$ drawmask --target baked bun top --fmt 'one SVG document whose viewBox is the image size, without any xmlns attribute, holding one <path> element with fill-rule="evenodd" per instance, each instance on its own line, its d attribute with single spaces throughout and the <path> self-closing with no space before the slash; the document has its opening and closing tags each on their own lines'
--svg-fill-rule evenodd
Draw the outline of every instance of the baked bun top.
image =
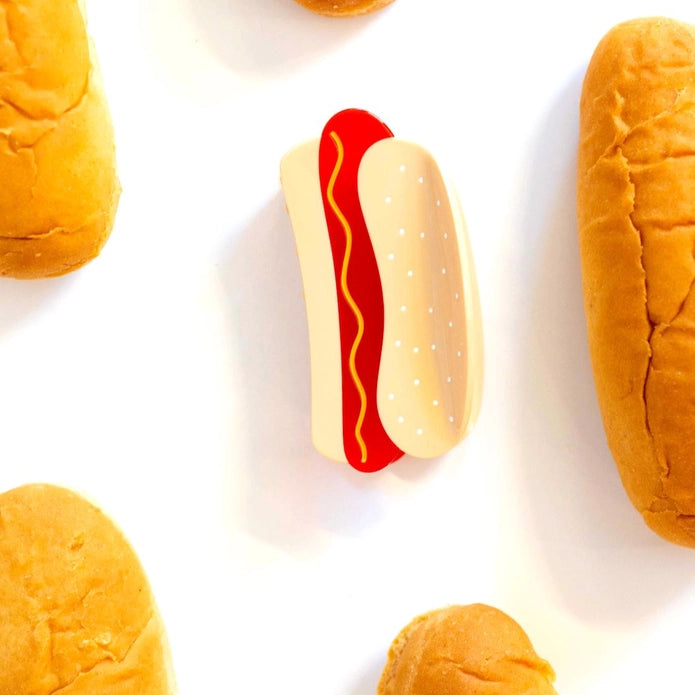
<svg viewBox="0 0 695 695">
<path fill-rule="evenodd" d="M 72 491 L 48 485 L 28 485 L 0 495 L 0 693 L 11 695 L 47 695 L 58 691 L 70 695 L 168 695 L 173 689 L 163 631 L 148 582 L 136 555 L 120 531 L 101 511 Z"/>
<path fill-rule="evenodd" d="M 498 609 L 482 604 L 451 606 L 419 616 L 403 629 L 390 647 L 387 663 L 378 686 L 378 695 L 472 695 L 488 693 L 498 695 L 557 695 L 552 685 L 554 673 L 548 662 L 538 657 L 527 635 L 513 619 Z"/>
<path fill-rule="evenodd" d="M 628 495 L 649 526 L 668 541 L 695 547 L 695 411 L 692 394 L 695 390 L 695 345 L 691 337 L 695 314 L 695 265 L 692 258 L 695 245 L 695 173 L 692 154 L 695 149 L 695 26 L 662 17 L 648 17 L 617 24 L 600 40 L 587 68 L 580 103 L 577 192 L 578 231 L 589 342 L 596 387 L 607 439 Z"/>
<path fill-rule="evenodd" d="M 316 13 L 331 16 L 353 16 L 367 14 L 375 11 L 393 2 L 393 0 L 296 0 L 299 4 Z"/>
<path fill-rule="evenodd" d="M 116 174 L 113 130 L 96 63 L 87 34 L 85 19 L 80 1 L 26 0 L 0 4 L 0 276 L 35 278 L 60 275 L 79 267 L 96 256 L 106 241 L 113 225 L 120 189 Z"/>
</svg>

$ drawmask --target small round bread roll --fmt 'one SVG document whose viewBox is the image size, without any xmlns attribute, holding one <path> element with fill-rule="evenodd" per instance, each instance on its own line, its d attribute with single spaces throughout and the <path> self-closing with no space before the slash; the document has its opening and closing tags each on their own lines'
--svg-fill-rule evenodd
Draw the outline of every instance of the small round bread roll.
<svg viewBox="0 0 695 695">
<path fill-rule="evenodd" d="M 81 0 L 14 0 L 0 3 L 0 276 L 28 279 L 61 275 L 80 267 L 99 254 L 111 233 L 121 189 L 116 172 L 113 128 L 94 55 L 87 33 Z"/>
<path fill-rule="evenodd" d="M 296 0 L 299 4 L 316 13 L 329 16 L 353 16 L 366 14 L 380 9 L 394 1 L 392 0 Z"/>
<path fill-rule="evenodd" d="M 134 552 L 122 534 L 102 512 L 72 491 L 48 485 L 28 485 L 0 495 L 0 692 L 4 695 L 48 695 L 60 691 L 62 695 L 169 695 L 174 689 L 164 631 L 144 572 Z"/>
<path fill-rule="evenodd" d="M 390 648 L 387 663 L 378 686 L 378 695 L 549 695 L 557 695 L 553 686 L 554 674 L 550 664 L 537 655 L 527 635 L 515 621 L 500 610 L 480 603 L 466 606 L 453 606 L 434 611 L 415 618 L 397 637 Z"/>
</svg>

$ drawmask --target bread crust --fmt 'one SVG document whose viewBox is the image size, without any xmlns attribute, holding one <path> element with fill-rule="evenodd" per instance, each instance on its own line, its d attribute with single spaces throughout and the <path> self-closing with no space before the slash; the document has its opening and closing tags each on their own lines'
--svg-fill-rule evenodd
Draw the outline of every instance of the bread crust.
<svg viewBox="0 0 695 695">
<path fill-rule="evenodd" d="M 169 695 L 174 689 L 164 631 L 149 585 L 138 559 L 123 535 L 103 513 L 80 496 L 66 489 L 49 485 L 28 485 L 0 495 L 0 692 L 4 695 L 47 695 L 58 690 L 68 695 Z"/>
<path fill-rule="evenodd" d="M 113 129 L 92 47 L 87 36 L 84 14 L 78 0 L 10 0 L 0 4 L 0 109 L 0 275 L 28 279 L 61 275 L 82 266 L 100 252 L 112 229 L 120 192 L 116 171 Z"/>
<path fill-rule="evenodd" d="M 388 654 L 388 659 L 378 686 L 377 695 L 472 695 L 490 693 L 498 695 L 556 695 L 553 687 L 554 673 L 548 662 L 538 657 L 527 635 L 516 622 L 502 611 L 484 604 L 473 604 L 465 606 L 451 606 L 418 616 L 400 632 L 392 644 Z"/>
<path fill-rule="evenodd" d="M 588 67 L 581 96 L 577 199 L 579 241 L 589 342 L 597 392 L 608 442 L 629 497 L 651 528 L 672 542 L 695 547 L 695 292 L 695 28 L 674 20 L 658 17 L 637 19 L 615 26 L 599 43 Z"/>
<path fill-rule="evenodd" d="M 390 4 L 394 0 L 295 0 L 299 4 L 315 13 L 330 16 L 342 17 L 362 15 L 370 13 L 380 9 Z"/>
</svg>

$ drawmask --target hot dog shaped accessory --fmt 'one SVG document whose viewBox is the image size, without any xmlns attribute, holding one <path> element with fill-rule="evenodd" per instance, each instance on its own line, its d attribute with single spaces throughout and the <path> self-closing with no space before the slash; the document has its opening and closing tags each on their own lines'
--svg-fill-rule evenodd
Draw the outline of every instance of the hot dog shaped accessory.
<svg viewBox="0 0 695 695">
<path fill-rule="evenodd" d="M 328 458 L 346 462 L 362 472 L 376 472 L 406 454 L 424 459 L 443 455 L 464 438 L 478 415 L 482 392 L 483 354 L 480 307 L 470 244 L 458 199 L 430 154 L 420 146 L 395 138 L 389 128 L 366 111 L 350 108 L 331 117 L 320 138 L 295 147 L 281 161 L 281 182 L 297 245 L 307 311 L 311 362 L 312 436 L 316 449 Z"/>
</svg>

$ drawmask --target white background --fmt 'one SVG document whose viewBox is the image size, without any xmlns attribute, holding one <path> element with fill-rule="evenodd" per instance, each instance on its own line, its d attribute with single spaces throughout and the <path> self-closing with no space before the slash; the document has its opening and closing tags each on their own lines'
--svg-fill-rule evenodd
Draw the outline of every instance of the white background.
<svg viewBox="0 0 695 695">
<path fill-rule="evenodd" d="M 115 230 L 100 258 L 71 276 L 47 281 L 0 280 L 0 489 L 38 480 L 65 484 L 93 498 L 122 526 L 146 566 L 168 629 L 181 693 L 373 695 L 391 638 L 416 614 L 450 603 L 488 602 L 516 618 L 557 672 L 557 690 L 564 695 L 692 691 L 695 551 L 670 545 L 649 531 L 628 502 L 605 444 L 587 354 L 575 224 L 574 177 L 578 101 L 584 69 L 598 40 L 615 22 L 656 12 L 695 22 L 692 1 L 659 1 L 466 3 L 460 0 L 400 0 L 372 17 L 344 20 L 317 17 L 287 0 L 90 0 L 87 7 L 115 123 L 123 193 Z M 464 444 L 437 461 L 404 460 L 370 477 L 321 458 L 310 446 L 308 345 L 299 268 L 278 182 L 279 159 L 293 145 L 318 135 L 332 113 L 348 106 L 364 107 L 381 117 L 399 136 L 428 146 L 457 185 L 466 213 L 480 282 L 486 350 L 486 380 L 480 421 Z"/>
</svg>

